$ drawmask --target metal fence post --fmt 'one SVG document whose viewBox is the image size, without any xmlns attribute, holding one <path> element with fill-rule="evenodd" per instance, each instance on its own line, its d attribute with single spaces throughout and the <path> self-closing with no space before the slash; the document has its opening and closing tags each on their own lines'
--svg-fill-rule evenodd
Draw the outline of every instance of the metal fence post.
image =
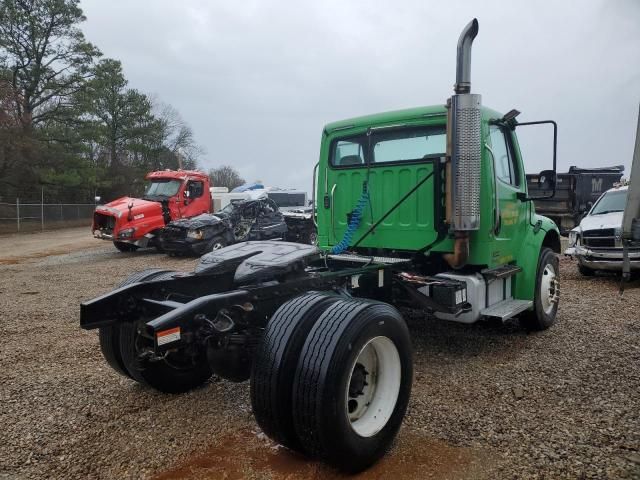
<svg viewBox="0 0 640 480">
<path fill-rule="evenodd" d="M 20 209 L 19 198 L 16 198 L 16 209 L 17 215 L 16 213 L 17 223 L 17 230 L 19 233 L 20 229 Z"/>
<path fill-rule="evenodd" d="M 42 187 L 41 192 L 41 230 L 44 231 L 44 191 Z"/>
</svg>

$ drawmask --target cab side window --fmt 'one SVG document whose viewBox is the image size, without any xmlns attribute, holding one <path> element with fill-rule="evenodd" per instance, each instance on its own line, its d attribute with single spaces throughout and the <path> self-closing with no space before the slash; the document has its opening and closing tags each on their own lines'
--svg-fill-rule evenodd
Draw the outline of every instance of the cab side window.
<svg viewBox="0 0 640 480">
<path fill-rule="evenodd" d="M 203 182 L 199 181 L 190 181 L 188 185 L 188 189 L 190 198 L 193 199 L 202 196 L 204 188 Z"/>
<path fill-rule="evenodd" d="M 515 159 L 509 141 L 500 127 L 495 125 L 491 125 L 490 130 L 491 148 L 494 156 L 497 178 L 503 182 L 515 186 L 519 186 L 519 178 L 518 171 L 515 164 Z"/>
</svg>

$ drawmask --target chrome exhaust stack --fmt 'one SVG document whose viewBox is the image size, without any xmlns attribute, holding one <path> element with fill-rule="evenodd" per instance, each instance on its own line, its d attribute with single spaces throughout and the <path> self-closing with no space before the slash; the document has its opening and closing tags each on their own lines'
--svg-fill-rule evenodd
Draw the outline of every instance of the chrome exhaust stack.
<svg viewBox="0 0 640 480">
<path fill-rule="evenodd" d="M 455 94 L 448 100 L 447 135 L 447 155 L 450 166 L 447 170 L 447 221 L 455 233 L 455 254 L 444 256 L 452 268 L 461 268 L 466 262 L 468 251 L 468 232 L 478 230 L 480 225 L 481 145 L 481 95 L 471 93 L 470 71 L 472 43 L 478 32 L 478 21 L 474 18 L 464 29 L 459 38 L 457 49 L 456 80 L 454 87 Z"/>
<path fill-rule="evenodd" d="M 473 19 L 462 31 L 458 41 L 457 50 L 456 75 L 456 83 L 454 87 L 455 94 L 465 94 L 470 93 L 471 84 L 470 80 L 471 60 L 471 50 L 472 44 L 479 30 L 479 25 L 477 19 Z"/>
</svg>

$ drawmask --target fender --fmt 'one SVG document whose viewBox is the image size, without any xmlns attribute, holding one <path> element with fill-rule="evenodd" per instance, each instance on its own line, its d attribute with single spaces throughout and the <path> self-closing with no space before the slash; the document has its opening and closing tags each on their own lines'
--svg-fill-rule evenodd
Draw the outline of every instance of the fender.
<svg viewBox="0 0 640 480">
<path fill-rule="evenodd" d="M 560 233 L 556 224 L 550 219 L 541 215 L 532 214 L 532 224 L 528 229 L 523 244 L 523 251 L 537 252 L 536 255 L 523 256 L 519 264 L 522 268 L 522 272 L 518 273 L 515 278 L 514 285 L 514 298 L 525 300 L 534 300 L 536 279 L 538 262 L 541 250 L 545 247 L 550 248 L 555 252 L 559 254 L 561 250 L 560 241 Z"/>
</svg>

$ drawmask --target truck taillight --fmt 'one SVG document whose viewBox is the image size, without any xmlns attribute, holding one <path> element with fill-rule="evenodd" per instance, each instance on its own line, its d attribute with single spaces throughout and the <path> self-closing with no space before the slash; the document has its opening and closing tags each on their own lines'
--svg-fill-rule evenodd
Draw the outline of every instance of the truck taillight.
<svg viewBox="0 0 640 480">
<path fill-rule="evenodd" d="M 480 225 L 480 193 L 481 171 L 481 95 L 475 94 L 459 94 L 451 96 L 450 113 L 450 122 L 448 126 L 451 130 L 451 148 L 453 203 L 452 221 L 454 230 L 459 231 L 478 230 Z"/>
</svg>

